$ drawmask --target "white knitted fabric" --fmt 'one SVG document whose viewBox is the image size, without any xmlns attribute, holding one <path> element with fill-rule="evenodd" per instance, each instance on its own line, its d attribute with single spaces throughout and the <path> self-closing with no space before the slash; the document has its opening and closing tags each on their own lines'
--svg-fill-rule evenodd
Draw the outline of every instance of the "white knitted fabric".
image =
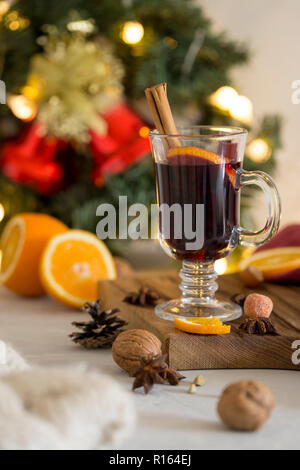
<svg viewBox="0 0 300 470">
<path fill-rule="evenodd" d="M 25 360 L 9 345 L 0 340 L 0 375 L 11 371 L 22 370 L 29 368 L 29 366 Z"/>
<path fill-rule="evenodd" d="M 24 370 L 3 371 L 3 365 L 0 366 L 0 420 L 0 450 L 67 450 L 71 449 L 80 450 L 107 448 L 117 443 L 131 432 L 135 421 L 135 414 L 130 396 L 114 381 L 106 376 L 80 370 L 64 370 L 35 367 L 29 367 L 18 354 L 11 350 L 9 354 L 11 366 L 15 369 L 19 368 Z"/>
</svg>

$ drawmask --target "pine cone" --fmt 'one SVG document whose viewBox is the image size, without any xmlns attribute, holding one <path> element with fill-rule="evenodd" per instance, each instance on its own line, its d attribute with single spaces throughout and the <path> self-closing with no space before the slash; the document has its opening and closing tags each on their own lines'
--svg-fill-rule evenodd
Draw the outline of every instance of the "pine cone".
<svg viewBox="0 0 300 470">
<path fill-rule="evenodd" d="M 124 326 L 128 323 L 116 315 L 119 311 L 119 309 L 115 309 L 103 311 L 102 312 L 100 307 L 101 299 L 98 299 L 96 302 L 92 303 L 87 302 L 83 305 L 82 310 L 88 313 L 92 317 L 92 321 L 80 322 L 74 322 L 71 324 L 83 331 L 80 332 L 73 332 L 70 336 L 75 343 L 79 343 L 84 347 L 89 349 L 108 348 L 111 346 L 118 334 L 122 332 Z"/>
</svg>

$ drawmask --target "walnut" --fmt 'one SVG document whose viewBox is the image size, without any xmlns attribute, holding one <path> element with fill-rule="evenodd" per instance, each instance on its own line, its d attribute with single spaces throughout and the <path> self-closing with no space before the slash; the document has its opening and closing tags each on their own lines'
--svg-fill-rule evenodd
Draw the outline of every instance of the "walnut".
<svg viewBox="0 0 300 470">
<path fill-rule="evenodd" d="M 260 428 L 268 418 L 275 404 L 273 395 L 269 388 L 261 382 L 250 380 L 244 380 L 239 382 L 231 384 L 225 388 L 222 394 L 217 407 L 218 413 L 224 424 L 233 429 L 245 431 L 254 431 Z"/>
<path fill-rule="evenodd" d="M 149 355 L 158 356 L 156 355 L 161 355 L 161 341 L 154 335 L 146 330 L 138 329 L 133 329 L 125 331 L 118 335 L 112 346 L 113 359 L 120 367 L 128 372 L 132 376 L 136 373 L 139 368 L 141 363 L 141 359 Z"/>
</svg>

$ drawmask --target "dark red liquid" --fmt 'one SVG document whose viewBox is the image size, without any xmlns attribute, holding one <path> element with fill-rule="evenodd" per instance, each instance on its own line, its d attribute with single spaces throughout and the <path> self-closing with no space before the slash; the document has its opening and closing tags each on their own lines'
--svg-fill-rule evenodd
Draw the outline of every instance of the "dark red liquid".
<svg viewBox="0 0 300 470">
<path fill-rule="evenodd" d="M 193 241 L 184 237 L 184 219 L 182 216 L 182 239 L 175 239 L 174 219 L 171 212 L 171 221 L 169 235 L 166 239 L 162 231 L 162 217 L 160 213 L 160 230 L 163 241 L 178 260 L 198 260 L 207 261 L 216 260 L 227 255 L 229 251 L 237 243 L 233 228 L 239 224 L 239 191 L 235 189 L 235 180 L 236 172 L 240 167 L 240 163 L 226 163 L 216 164 L 195 156 L 186 156 L 182 157 L 171 157 L 165 162 L 155 164 L 157 183 L 158 198 L 159 204 L 167 204 L 171 206 L 175 203 L 179 203 L 183 212 L 185 203 L 193 205 L 192 218 L 192 229 L 196 230 L 195 211 L 195 204 L 204 204 L 204 244 L 200 250 L 186 250 L 186 243 Z"/>
</svg>

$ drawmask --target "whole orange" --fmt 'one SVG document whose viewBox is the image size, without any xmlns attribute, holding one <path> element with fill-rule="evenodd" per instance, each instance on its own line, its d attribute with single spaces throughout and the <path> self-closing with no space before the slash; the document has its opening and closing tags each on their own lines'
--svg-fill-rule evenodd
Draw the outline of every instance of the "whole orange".
<svg viewBox="0 0 300 470">
<path fill-rule="evenodd" d="M 0 242 L 0 248 L 2 251 L 2 257 L 0 275 L 0 283 L 18 294 L 26 296 L 38 296 L 44 294 L 45 291 L 40 280 L 39 269 L 41 255 L 48 241 L 55 235 L 67 231 L 68 227 L 56 218 L 45 214 L 33 213 L 22 213 L 13 217 L 7 224 L 4 229 Z"/>
</svg>

